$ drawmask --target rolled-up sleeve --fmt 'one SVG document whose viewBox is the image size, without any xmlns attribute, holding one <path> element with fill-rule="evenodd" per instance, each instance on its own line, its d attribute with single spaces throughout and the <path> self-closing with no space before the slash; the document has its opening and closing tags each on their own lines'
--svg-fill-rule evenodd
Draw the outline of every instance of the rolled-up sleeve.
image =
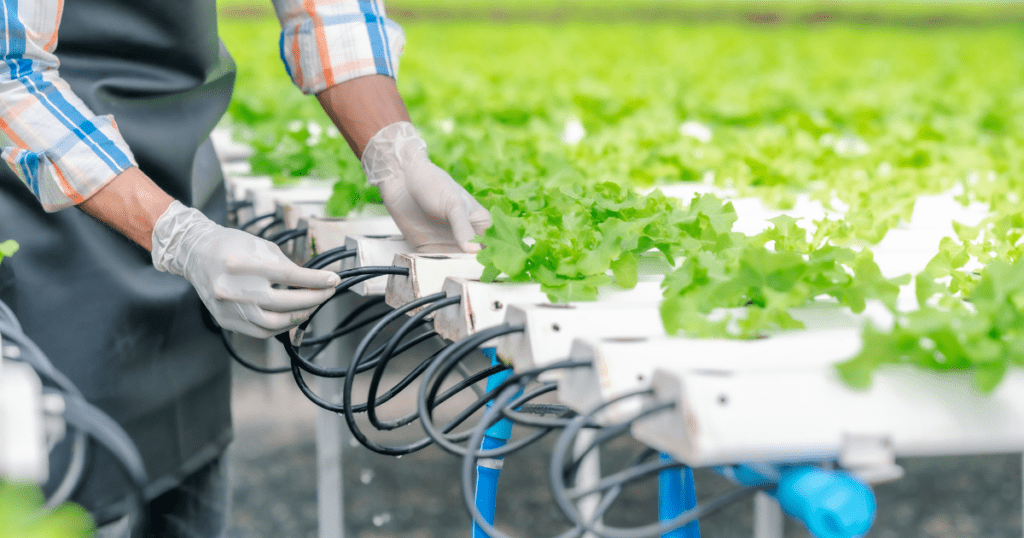
<svg viewBox="0 0 1024 538">
<path fill-rule="evenodd" d="M 59 62 L 54 53 L 64 0 L 2 0 L 4 34 L 0 40 L 0 55 L 5 63 L 0 68 L 0 138 L 3 159 L 36 196 L 46 211 L 53 212 L 82 202 L 101 189 L 118 174 L 135 165 L 134 157 L 118 130 L 112 116 L 96 116 L 59 76 Z"/>
<path fill-rule="evenodd" d="M 305 94 L 312 94 L 354 78 L 375 74 L 397 77 L 399 57 L 404 47 L 405 38 L 401 26 L 386 17 L 382 0 L 274 0 L 275 9 L 282 26 L 280 41 L 281 58 L 294 82 Z"/>
</svg>

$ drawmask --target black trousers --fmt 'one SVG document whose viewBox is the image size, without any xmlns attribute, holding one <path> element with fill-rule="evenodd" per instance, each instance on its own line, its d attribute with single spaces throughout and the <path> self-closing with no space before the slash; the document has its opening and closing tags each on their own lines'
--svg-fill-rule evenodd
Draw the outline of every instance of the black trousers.
<svg viewBox="0 0 1024 538">
<path fill-rule="evenodd" d="M 95 538 L 221 538 L 226 532 L 228 515 L 231 507 L 229 485 L 226 474 L 226 463 L 223 456 L 187 478 L 177 487 L 155 498 L 144 507 L 147 519 L 142 534 L 131 535 L 128 519 L 122 519 L 99 528 Z"/>
</svg>

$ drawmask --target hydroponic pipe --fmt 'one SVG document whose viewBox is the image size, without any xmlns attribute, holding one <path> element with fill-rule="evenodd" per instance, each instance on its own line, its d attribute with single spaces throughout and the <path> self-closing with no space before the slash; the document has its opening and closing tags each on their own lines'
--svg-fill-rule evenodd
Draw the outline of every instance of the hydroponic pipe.
<svg viewBox="0 0 1024 538">
<path fill-rule="evenodd" d="M 663 522 L 670 521 L 686 511 L 696 507 L 696 499 L 692 469 L 688 467 L 680 468 L 666 469 L 659 472 L 659 520 Z M 695 521 L 684 526 L 663 534 L 661 538 L 700 538 L 699 522 Z M 662 462 L 673 462 L 672 456 L 662 453 L 658 456 Z"/>
<path fill-rule="evenodd" d="M 749 485 L 769 483 L 775 487 L 765 490 L 777 499 L 784 513 L 801 521 L 816 538 L 856 538 L 868 532 L 874 520 L 876 505 L 873 491 L 848 473 L 808 466 L 750 465 L 715 467 L 716 472 L 740 484 Z"/>
</svg>

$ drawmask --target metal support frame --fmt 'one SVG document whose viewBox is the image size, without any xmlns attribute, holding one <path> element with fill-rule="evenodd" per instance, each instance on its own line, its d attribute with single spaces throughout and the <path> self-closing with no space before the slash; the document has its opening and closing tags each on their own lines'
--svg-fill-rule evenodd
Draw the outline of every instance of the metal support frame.
<svg viewBox="0 0 1024 538">
<path fill-rule="evenodd" d="M 316 440 L 318 531 L 319 538 L 341 538 L 345 537 L 344 516 L 343 459 L 344 439 L 347 427 L 343 416 L 324 409 L 316 408 Z M 341 319 L 340 314 L 358 305 L 359 299 L 348 293 L 334 299 L 333 308 L 324 308 L 313 320 L 314 334 L 319 335 L 328 334 Z M 320 355 L 319 362 L 322 367 L 335 368 L 342 366 L 342 357 L 353 355 L 357 342 L 350 337 L 343 337 L 334 340 Z M 316 389 L 322 397 L 333 403 L 340 403 L 344 384 L 344 378 L 316 378 Z"/>
</svg>

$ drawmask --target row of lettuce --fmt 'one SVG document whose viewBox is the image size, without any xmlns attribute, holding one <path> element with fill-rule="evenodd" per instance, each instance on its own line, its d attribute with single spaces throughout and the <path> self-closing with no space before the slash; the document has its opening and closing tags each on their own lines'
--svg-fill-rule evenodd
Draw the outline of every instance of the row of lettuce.
<svg viewBox="0 0 1024 538">
<path fill-rule="evenodd" d="M 1014 26 L 920 30 L 873 27 L 769 28 L 619 24 L 509 25 L 406 23 L 407 42 L 398 83 L 414 121 L 428 142 L 432 158 L 490 209 L 495 224 L 482 237 L 485 278 L 538 282 L 554 301 L 593 300 L 602 285 L 635 286 L 641 258 L 656 250 L 672 265 L 664 281 L 663 321 L 668 334 L 747 338 L 801 326 L 787 311 L 826 296 L 858 313 L 873 299 L 894 312 L 893 328 L 867 328 L 863 352 L 840 370 L 848 382 L 863 387 L 882 363 L 905 362 L 935 369 L 974 369 L 977 388 L 992 391 L 1009 365 L 1024 362 L 1021 238 L 1024 227 L 1019 207 L 1024 190 L 1024 44 Z M 257 148 L 252 170 L 282 180 L 312 176 L 337 181 L 329 209 L 336 216 L 380 199 L 365 183 L 359 164 L 314 102 L 291 88 L 271 44 L 232 49 L 242 71 L 229 119 L 238 136 Z M 988 206 L 990 216 L 975 226 L 958 225 L 922 274 L 887 280 L 872 259 L 870 246 L 909 219 L 919 196 L 953 192 L 961 203 Z M 825 217 L 810 222 L 775 218 L 761 234 L 735 232 L 733 204 L 706 193 L 684 201 L 666 196 L 655 187 L 680 183 L 761 199 L 770 207 L 786 210 L 802 195 L 823 205 Z M 895 310 L 898 289 L 913 282 L 922 307 L 910 313 Z M 228 20 L 226 41 L 234 30 L 251 40 L 253 22 L 234 28 Z M 722 307 L 743 312 L 730 318 L 707 316 Z M 268 35 L 277 35 L 275 22 L 262 20 Z M 986 269 L 968 271 L 971 259 Z"/>
</svg>

